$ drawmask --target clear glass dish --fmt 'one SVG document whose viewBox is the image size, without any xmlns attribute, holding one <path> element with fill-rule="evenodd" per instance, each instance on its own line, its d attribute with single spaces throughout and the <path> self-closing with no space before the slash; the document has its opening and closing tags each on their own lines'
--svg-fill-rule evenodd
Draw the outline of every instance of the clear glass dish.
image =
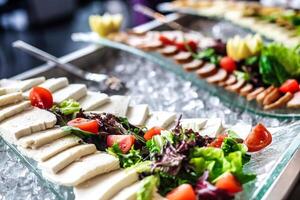
<svg viewBox="0 0 300 200">
<path fill-rule="evenodd" d="M 236 199 L 262 199 L 271 186 L 295 153 L 299 146 L 300 139 L 298 133 L 300 130 L 300 123 L 288 125 L 292 120 L 279 120 L 276 118 L 267 118 L 237 109 L 229 107 L 223 104 L 223 100 L 217 96 L 213 96 L 208 89 L 210 85 L 203 87 L 198 87 L 198 85 L 193 85 L 190 80 L 183 79 L 173 73 L 169 72 L 168 68 L 160 67 L 164 62 L 151 54 L 144 54 L 147 56 L 139 56 L 140 50 L 131 49 L 138 52 L 134 53 L 109 47 L 103 47 L 92 55 L 80 58 L 78 66 L 83 68 L 88 67 L 91 71 L 105 73 L 119 77 L 125 82 L 128 89 L 126 95 L 132 96 L 132 102 L 136 104 L 143 103 L 148 103 L 151 110 L 163 110 L 183 114 L 183 117 L 197 117 L 220 118 L 224 119 L 226 124 L 234 124 L 242 121 L 246 123 L 253 124 L 261 121 L 268 126 L 275 126 L 283 128 L 279 131 L 274 133 L 272 145 L 263 151 L 253 154 L 253 158 L 246 167 L 246 170 L 257 173 L 257 180 L 246 185 L 244 192 L 238 195 Z M 7 146 L 14 151 L 20 160 L 25 165 L 34 173 L 44 186 L 48 188 L 52 192 L 56 199 L 74 199 L 74 195 L 71 187 L 63 187 L 52 183 L 44 179 L 39 169 L 36 162 L 23 156 L 17 148 L 13 145 L 8 144 L 2 140 L 0 146 Z M 48 78 L 55 76 L 58 74 L 65 75 L 69 78 L 71 82 L 83 82 L 69 74 L 64 74 L 57 68 L 52 68 L 42 74 L 35 75 L 44 75 Z M 14 181 L 20 185 L 24 184 L 16 179 Z M 0 170 L 6 167 L 0 165 Z M 39 199 L 47 199 L 42 196 Z M 176 67 L 172 65 L 172 69 Z M 93 58 L 96 58 L 93 62 Z"/>
</svg>

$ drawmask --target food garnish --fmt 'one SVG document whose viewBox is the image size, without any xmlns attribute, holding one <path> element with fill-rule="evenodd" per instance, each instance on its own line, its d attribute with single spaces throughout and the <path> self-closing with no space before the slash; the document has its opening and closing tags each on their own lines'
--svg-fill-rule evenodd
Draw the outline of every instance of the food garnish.
<svg viewBox="0 0 300 200">
<path fill-rule="evenodd" d="M 46 88 L 40 87 L 36 86 L 38 87 L 33 87 L 30 92 L 29 97 L 30 101 L 32 106 L 38 107 L 42 109 L 50 109 L 53 105 L 53 100 L 52 93 L 48 90 Z"/>
</svg>

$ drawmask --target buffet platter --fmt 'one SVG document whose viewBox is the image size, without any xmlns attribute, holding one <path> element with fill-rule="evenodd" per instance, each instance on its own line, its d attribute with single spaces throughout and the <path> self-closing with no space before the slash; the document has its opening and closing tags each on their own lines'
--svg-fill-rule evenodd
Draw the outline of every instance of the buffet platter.
<svg viewBox="0 0 300 200">
<path fill-rule="evenodd" d="M 151 110 L 182 114 L 183 118 L 210 118 L 213 125 L 220 124 L 226 129 L 242 123 L 238 130 L 255 124 L 262 121 L 269 129 L 272 134 L 273 140 L 270 146 L 263 150 L 253 154 L 250 163 L 245 167 L 247 171 L 254 171 L 257 175 L 257 179 L 249 183 L 244 186 L 244 191 L 236 196 L 237 199 L 266 199 L 277 192 L 271 189 L 278 184 L 284 184 L 286 191 L 281 191 L 280 195 L 285 196 L 288 189 L 295 181 L 300 167 L 293 168 L 298 154 L 296 153 L 299 147 L 299 131 L 300 127 L 298 123 L 294 121 L 294 117 L 284 121 L 280 118 L 265 118 L 264 115 L 256 115 L 242 108 L 238 108 L 231 106 L 218 96 L 213 96 L 213 91 L 209 91 L 210 85 L 203 87 L 205 83 L 201 83 L 201 87 L 194 87 L 198 84 L 193 85 L 191 79 L 185 80 L 180 78 L 169 72 L 171 69 L 160 67 L 167 64 L 153 56 L 149 57 L 133 50 L 122 49 L 119 44 L 115 46 L 110 41 L 104 40 L 100 42 L 107 47 L 99 46 L 92 46 L 61 59 L 65 62 L 70 62 L 82 68 L 87 68 L 95 72 L 102 72 L 120 77 L 125 81 L 128 88 L 127 92 L 119 95 L 131 96 L 133 105 L 142 104 L 147 104 Z M 74 199 L 73 188 L 58 185 L 46 180 L 36 161 L 25 156 L 16 145 L 12 145 L 7 139 L 1 140 L 12 149 L 21 159 L 42 181 L 54 194 L 56 199 Z M 68 78 L 69 83 L 82 83 L 87 84 L 88 89 L 96 91 L 98 89 L 50 64 L 45 65 L 19 75 L 13 78 L 20 79 L 26 79 L 43 76 L 47 78 L 57 78 L 57 74 Z M 156 28 L 154 23 L 148 24 L 148 27 L 161 29 L 164 27 L 158 23 Z M 292 172 L 294 179 L 283 175 L 287 172 Z M 290 186 L 286 185 L 288 178 Z M 147 25 L 140 28 L 144 30 Z"/>
</svg>

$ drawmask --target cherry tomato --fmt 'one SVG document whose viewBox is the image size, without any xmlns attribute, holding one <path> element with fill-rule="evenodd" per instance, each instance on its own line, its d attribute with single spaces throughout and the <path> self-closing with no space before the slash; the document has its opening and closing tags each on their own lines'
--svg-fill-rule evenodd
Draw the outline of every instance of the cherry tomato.
<svg viewBox="0 0 300 200">
<path fill-rule="evenodd" d="M 166 195 L 166 198 L 169 200 L 196 200 L 196 195 L 191 185 L 189 184 L 183 184 L 174 189 Z"/>
<path fill-rule="evenodd" d="M 228 135 L 226 134 L 221 134 L 217 136 L 215 140 L 208 145 L 210 147 L 222 148 L 221 147 L 224 140 Z"/>
<path fill-rule="evenodd" d="M 176 43 L 174 41 L 163 35 L 161 35 L 160 34 L 159 39 L 164 45 L 173 45 Z"/>
<path fill-rule="evenodd" d="M 243 190 L 242 186 L 236 178 L 229 172 L 220 177 L 217 181 L 215 185 L 217 188 L 225 190 L 229 192 L 230 193 L 235 193 L 239 192 Z"/>
<path fill-rule="evenodd" d="M 183 42 L 178 42 L 177 41 L 176 46 L 179 51 L 190 51 L 190 50 L 194 52 L 197 50 L 197 43 L 195 41 L 189 40 L 191 41 Z"/>
<path fill-rule="evenodd" d="M 114 145 L 114 144 L 118 144 L 120 149 L 123 152 L 121 153 L 126 153 L 130 150 L 132 146 L 135 142 L 135 137 L 132 135 L 108 135 L 107 138 L 107 146 L 110 147 Z"/>
<path fill-rule="evenodd" d="M 269 145 L 272 141 L 272 136 L 269 131 L 265 128 L 265 126 L 259 123 L 253 128 L 251 132 L 248 136 L 245 141 L 246 146 L 248 147 L 248 151 L 251 152 L 259 151 Z"/>
<path fill-rule="evenodd" d="M 67 123 L 69 127 L 70 126 L 76 127 L 84 131 L 90 132 L 96 134 L 98 134 L 99 125 L 97 121 L 98 120 L 94 120 L 82 118 L 76 118 L 72 120 Z"/>
<path fill-rule="evenodd" d="M 220 66 L 229 73 L 231 73 L 237 69 L 237 67 L 236 63 L 232 58 L 228 57 L 223 57 L 220 61 Z"/>
<path fill-rule="evenodd" d="M 38 107 L 42 109 L 50 109 L 53 105 L 53 100 L 52 93 L 48 90 L 42 87 L 33 87 L 30 92 L 29 97 L 30 101 L 32 106 Z"/>
<path fill-rule="evenodd" d="M 147 131 L 144 135 L 145 140 L 147 140 L 147 141 L 151 139 L 152 139 L 152 137 L 156 135 L 160 135 L 160 134 L 163 129 L 159 127 L 153 127 Z"/>
<path fill-rule="evenodd" d="M 299 91 L 299 82 L 298 84 L 297 80 L 293 79 L 289 79 L 287 80 L 283 83 L 279 89 L 282 93 L 288 93 L 286 92 L 294 93 L 298 91 Z"/>
</svg>

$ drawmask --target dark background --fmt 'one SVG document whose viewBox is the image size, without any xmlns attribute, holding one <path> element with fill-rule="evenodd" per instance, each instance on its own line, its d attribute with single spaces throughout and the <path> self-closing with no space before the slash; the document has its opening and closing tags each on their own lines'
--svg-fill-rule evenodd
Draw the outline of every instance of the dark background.
<svg viewBox="0 0 300 200">
<path fill-rule="evenodd" d="M 114 13 L 121 13 L 124 17 L 124 28 L 132 27 L 151 20 L 146 17 L 140 15 L 132 10 L 132 6 L 136 3 L 142 3 L 153 8 L 160 2 L 166 2 L 157 0 L 106 0 L 108 1 L 74 0 L 0 0 L 0 78 L 8 78 L 42 64 L 43 63 L 11 47 L 11 43 L 19 39 L 23 40 L 56 56 L 59 57 L 86 46 L 88 44 L 73 42 L 70 37 L 73 32 L 86 32 L 90 30 L 88 24 L 88 17 L 92 14 L 104 14 L 105 12 Z M 297 188 L 295 187 L 288 199 L 300 199 L 300 184 L 298 180 Z"/>
</svg>

